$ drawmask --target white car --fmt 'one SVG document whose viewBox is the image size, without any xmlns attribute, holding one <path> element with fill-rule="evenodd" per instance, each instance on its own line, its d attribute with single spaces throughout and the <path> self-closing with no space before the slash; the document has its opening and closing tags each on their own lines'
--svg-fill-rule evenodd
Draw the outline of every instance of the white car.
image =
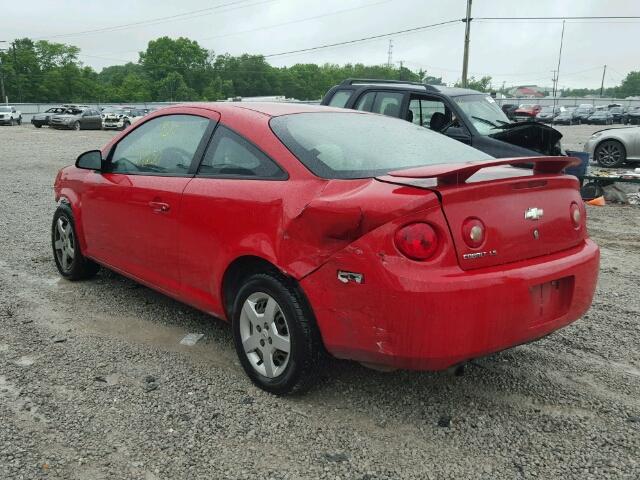
<svg viewBox="0 0 640 480">
<path fill-rule="evenodd" d="M 122 108 L 118 109 L 111 109 L 102 113 L 102 123 L 103 129 L 114 129 L 123 130 L 129 126 L 142 118 L 145 114 L 142 110 L 131 108 Z"/>
<path fill-rule="evenodd" d="M 11 125 L 21 125 L 22 119 L 21 112 L 12 106 L 0 105 L 0 124 Z"/>
</svg>

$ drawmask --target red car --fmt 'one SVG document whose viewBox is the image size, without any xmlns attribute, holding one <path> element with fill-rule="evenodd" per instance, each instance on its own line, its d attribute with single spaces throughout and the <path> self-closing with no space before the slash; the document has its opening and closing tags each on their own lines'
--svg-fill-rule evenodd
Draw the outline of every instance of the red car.
<svg viewBox="0 0 640 480">
<path fill-rule="evenodd" d="M 513 113 L 514 118 L 518 121 L 535 121 L 536 117 L 540 112 L 542 108 L 539 104 L 523 104 L 518 107 Z"/>
<path fill-rule="evenodd" d="M 61 275 L 72 280 L 91 277 L 102 265 L 231 323 L 237 351 L 247 375 L 262 389 L 280 394 L 299 390 L 313 382 L 325 352 L 371 365 L 413 369 L 438 370 L 542 337 L 578 319 L 590 306 L 597 279 L 600 249 L 587 237 L 584 208 L 575 179 L 561 171 L 577 160 L 566 157 L 497 159 L 426 128 L 390 117 L 348 110 L 301 105 L 244 103 L 177 106 L 156 111 L 114 138 L 105 148 L 81 154 L 75 165 L 61 169 L 55 181 L 56 210 L 52 227 L 53 256 Z M 532 170 L 507 165 L 521 163 L 535 164 Z"/>
</svg>

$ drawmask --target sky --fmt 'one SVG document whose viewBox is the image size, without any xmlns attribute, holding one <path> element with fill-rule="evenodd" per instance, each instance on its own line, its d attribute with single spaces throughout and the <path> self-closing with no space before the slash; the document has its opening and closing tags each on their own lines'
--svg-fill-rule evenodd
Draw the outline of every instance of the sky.
<svg viewBox="0 0 640 480">
<path fill-rule="evenodd" d="M 422 69 L 448 83 L 456 82 L 461 76 L 465 24 L 461 21 L 409 33 L 301 53 L 269 56 L 290 51 L 363 38 L 464 18 L 467 0 L 180 0 L 130 0 L 123 2 L 96 0 L 47 0 L 5 1 L 2 5 L 2 26 L 0 40 L 28 37 L 71 44 L 81 47 L 81 61 L 97 70 L 106 66 L 134 61 L 150 40 L 164 35 L 174 38 L 184 35 L 217 54 L 264 54 L 272 65 L 281 66 L 303 63 L 348 63 L 387 64 L 390 39 L 393 45 L 392 60 L 397 68 L 400 61 L 413 70 Z M 561 20 L 481 20 L 480 17 L 575 16 L 640 16 L 640 0 L 473 0 L 469 69 L 472 76 L 491 75 L 493 86 L 535 84 L 548 87 L 557 65 L 562 25 Z M 640 70 L 637 42 L 640 38 L 640 19 L 599 21 L 590 20 L 566 21 L 559 81 L 560 88 L 599 87 L 606 63 L 605 87 L 618 85 L 630 70 Z"/>
</svg>

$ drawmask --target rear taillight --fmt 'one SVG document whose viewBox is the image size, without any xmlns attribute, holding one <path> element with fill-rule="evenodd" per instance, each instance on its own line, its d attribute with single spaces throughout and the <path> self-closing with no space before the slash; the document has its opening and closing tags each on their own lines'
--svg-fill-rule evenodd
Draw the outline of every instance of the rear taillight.
<svg viewBox="0 0 640 480">
<path fill-rule="evenodd" d="M 485 226 L 480 219 L 472 217 L 465 220 L 462 225 L 462 235 L 465 242 L 470 248 L 478 248 L 484 243 L 485 237 Z"/>
<path fill-rule="evenodd" d="M 582 226 L 583 220 L 583 215 L 580 208 L 577 203 L 573 202 L 570 207 L 570 214 L 571 220 L 574 226 L 574 228 L 578 229 Z"/>
<path fill-rule="evenodd" d="M 426 223 L 413 223 L 400 228 L 395 234 L 394 241 L 397 248 L 402 254 L 411 259 L 421 261 L 426 260 L 433 256 L 437 251 L 439 242 L 437 234 L 433 227 Z"/>
</svg>

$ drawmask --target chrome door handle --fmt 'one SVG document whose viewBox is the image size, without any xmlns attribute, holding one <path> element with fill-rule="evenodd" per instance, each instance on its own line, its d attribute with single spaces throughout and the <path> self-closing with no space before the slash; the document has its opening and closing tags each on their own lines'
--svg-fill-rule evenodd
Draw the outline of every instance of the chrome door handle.
<svg viewBox="0 0 640 480">
<path fill-rule="evenodd" d="M 151 201 L 148 205 L 154 212 L 161 213 L 168 212 L 170 209 L 170 205 L 166 203 L 162 202 Z"/>
</svg>

